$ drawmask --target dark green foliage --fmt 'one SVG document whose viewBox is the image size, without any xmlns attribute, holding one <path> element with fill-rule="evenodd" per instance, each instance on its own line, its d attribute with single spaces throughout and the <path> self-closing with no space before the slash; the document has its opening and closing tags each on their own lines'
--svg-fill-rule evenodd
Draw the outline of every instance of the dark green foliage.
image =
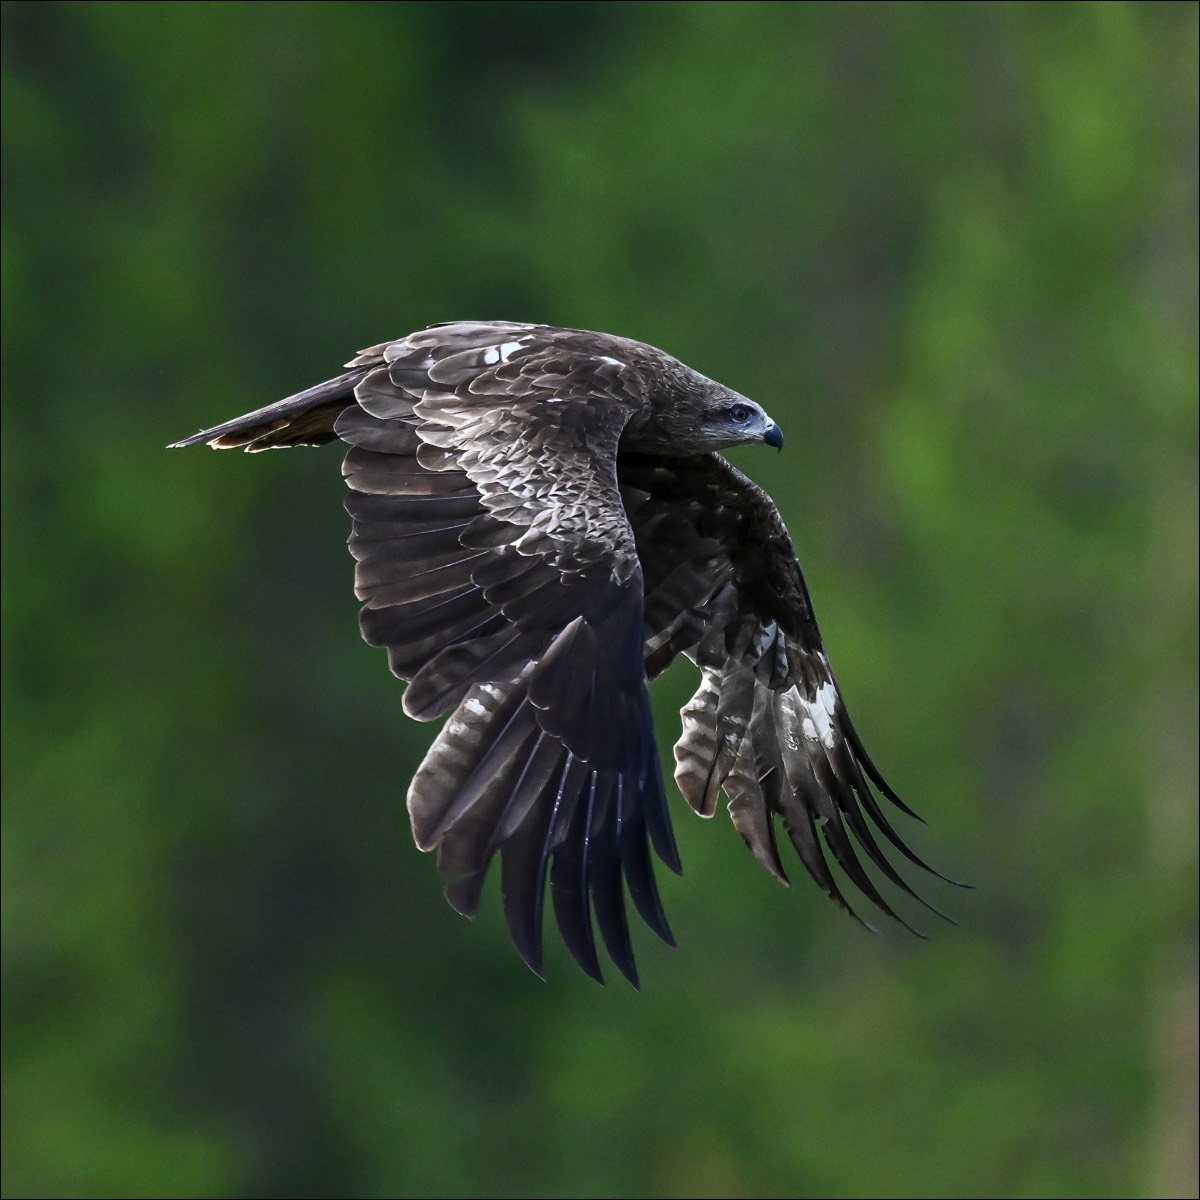
<svg viewBox="0 0 1200 1200">
<path fill-rule="evenodd" d="M 1196 665 L 1196 5 L 384 4 L 3 5 L 4 1194 L 16 1196 L 1179 1195 L 1195 1188 Z M 433 862 L 413 850 L 402 798 L 430 735 L 401 717 L 401 688 L 358 636 L 336 448 L 256 456 L 163 450 L 166 443 L 331 376 L 358 347 L 459 316 L 544 321 L 641 337 L 761 402 L 788 432 L 787 450 L 735 456 L 776 497 L 798 549 L 835 668 L 869 752 L 929 828 L 902 827 L 923 857 L 978 889 L 929 895 L 961 921 L 922 945 L 896 928 L 873 940 L 806 883 L 786 893 L 756 867 L 722 813 L 705 824 L 672 799 L 685 877 L 659 874 L 679 950 L 635 934 L 644 991 L 593 985 L 552 946 L 543 985 L 512 952 L 494 883 L 473 926 L 445 906 Z M 655 688 L 665 757 L 692 677 L 677 667 Z"/>
</svg>

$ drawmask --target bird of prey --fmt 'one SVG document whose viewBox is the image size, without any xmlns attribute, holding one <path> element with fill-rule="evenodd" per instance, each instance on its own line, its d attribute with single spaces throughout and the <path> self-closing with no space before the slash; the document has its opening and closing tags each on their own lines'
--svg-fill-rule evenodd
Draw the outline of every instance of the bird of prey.
<svg viewBox="0 0 1200 1200">
<path fill-rule="evenodd" d="M 655 933 L 674 945 L 655 883 L 650 849 L 673 871 L 681 871 L 655 744 L 648 684 L 682 653 L 701 670 L 700 685 L 683 711 L 674 778 L 691 808 L 709 817 L 724 791 L 734 825 L 765 870 L 787 883 L 777 835 L 780 824 L 807 871 L 835 902 L 852 913 L 826 855 L 870 901 L 900 921 L 862 864 L 864 855 L 892 884 L 919 900 L 879 845 L 934 873 L 897 834 L 872 789 L 912 816 L 872 762 L 846 712 L 787 531 L 771 498 L 717 452 L 751 442 L 782 448 L 783 432 L 759 405 L 648 344 L 600 333 L 510 322 L 444 323 L 361 351 L 336 378 L 176 443 L 255 451 L 341 440 L 350 446 L 343 465 L 363 638 L 386 650 L 392 672 L 407 683 L 402 707 L 422 722 L 450 714 L 411 782 L 406 801 L 417 846 L 436 851 L 451 906 L 469 918 L 477 914 L 485 875 L 498 855 L 504 916 L 515 945 L 533 972 L 543 974 L 542 925 L 546 890 L 566 946 L 587 974 L 602 981 L 595 927 L 616 967 L 638 986 L 624 894 Z"/>
</svg>

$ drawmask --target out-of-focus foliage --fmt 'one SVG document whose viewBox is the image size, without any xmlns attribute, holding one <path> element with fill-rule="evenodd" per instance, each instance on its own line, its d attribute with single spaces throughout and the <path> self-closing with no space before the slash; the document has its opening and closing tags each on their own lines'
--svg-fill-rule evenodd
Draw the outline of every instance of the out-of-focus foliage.
<svg viewBox="0 0 1200 1200">
<path fill-rule="evenodd" d="M 1197 7 L 1193 4 L 510 4 L 5 4 L 3 11 L 4 1192 L 9 1196 L 1195 1195 Z M 851 709 L 874 757 L 927 819 L 920 850 L 977 890 L 929 889 L 961 921 L 922 944 L 893 929 L 873 940 L 803 881 L 786 893 L 755 866 L 723 814 L 706 824 L 675 806 L 686 877 L 661 880 L 680 949 L 638 939 L 645 991 L 592 985 L 556 946 L 541 984 L 507 944 L 494 889 L 475 927 L 444 905 L 433 863 L 411 848 L 402 797 L 431 732 L 402 719 L 399 686 L 357 637 L 336 449 L 262 456 L 164 451 L 163 444 L 328 376 L 359 346 L 462 315 L 529 319 L 619 332 L 653 342 L 764 403 L 788 432 L 787 452 L 737 457 L 773 493 L 792 529 Z M 677 668 L 656 697 L 664 761 L 691 677 Z"/>
</svg>

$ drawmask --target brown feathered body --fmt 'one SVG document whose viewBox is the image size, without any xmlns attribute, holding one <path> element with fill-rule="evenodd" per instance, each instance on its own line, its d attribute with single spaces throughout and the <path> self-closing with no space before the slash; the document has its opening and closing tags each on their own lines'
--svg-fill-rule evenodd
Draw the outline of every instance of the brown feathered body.
<svg viewBox="0 0 1200 1200">
<path fill-rule="evenodd" d="M 837 903 L 849 909 L 826 855 L 882 910 L 895 915 L 862 863 L 861 853 L 906 894 L 914 894 L 885 855 L 875 835 L 924 868 L 890 824 L 872 789 L 904 808 L 866 754 L 844 708 L 786 529 L 769 497 L 715 451 L 742 443 L 783 444 L 781 431 L 758 405 L 651 346 L 610 335 L 504 322 L 462 322 L 436 326 L 363 351 L 325 384 L 177 443 L 267 449 L 340 440 L 350 445 L 344 464 L 363 637 L 386 651 L 392 671 L 407 682 L 403 708 L 420 721 L 450 714 L 409 787 L 408 807 L 417 846 L 436 851 L 452 906 L 469 917 L 477 913 L 485 874 L 498 856 L 505 918 L 522 957 L 541 974 L 543 906 L 547 889 L 566 945 L 588 974 L 601 978 L 594 926 L 621 972 L 637 982 L 624 893 L 659 936 L 672 941 L 654 880 L 650 848 L 673 870 L 680 870 L 655 744 L 647 684 L 679 654 L 687 655 L 702 672 L 675 749 L 677 785 L 696 812 L 711 816 L 723 790 L 735 825 L 760 863 L 786 881 L 776 835 L 780 823 L 808 872 Z"/>
</svg>

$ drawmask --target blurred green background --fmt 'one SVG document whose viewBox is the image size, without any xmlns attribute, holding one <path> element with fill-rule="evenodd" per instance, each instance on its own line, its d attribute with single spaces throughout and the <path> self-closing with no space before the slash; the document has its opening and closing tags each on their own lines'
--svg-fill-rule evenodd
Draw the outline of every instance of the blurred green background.
<svg viewBox="0 0 1200 1200">
<path fill-rule="evenodd" d="M 1197 5 L 1177 4 L 488 3 L 4 4 L 3 14 L 4 1181 L 7 1196 L 1196 1196 Z M 607 330 L 653 342 L 763 403 L 788 432 L 787 451 L 735 456 L 773 494 L 790 525 L 852 713 L 875 760 L 930 823 L 911 834 L 920 852 L 977 889 L 924 888 L 961 921 L 922 944 L 894 927 L 872 939 L 801 879 L 785 892 L 754 864 L 723 813 L 707 824 L 673 801 L 686 874 L 659 873 L 679 949 L 637 931 L 644 991 L 590 983 L 553 938 L 545 984 L 526 971 L 505 936 L 494 882 L 474 926 L 446 906 L 433 862 L 412 848 L 402 800 L 432 731 L 402 718 L 400 687 L 358 637 L 337 449 L 244 457 L 164 444 L 330 376 L 358 347 L 461 316 L 518 319 Z M 683 666 L 657 688 L 664 762 L 692 679 Z"/>
</svg>

